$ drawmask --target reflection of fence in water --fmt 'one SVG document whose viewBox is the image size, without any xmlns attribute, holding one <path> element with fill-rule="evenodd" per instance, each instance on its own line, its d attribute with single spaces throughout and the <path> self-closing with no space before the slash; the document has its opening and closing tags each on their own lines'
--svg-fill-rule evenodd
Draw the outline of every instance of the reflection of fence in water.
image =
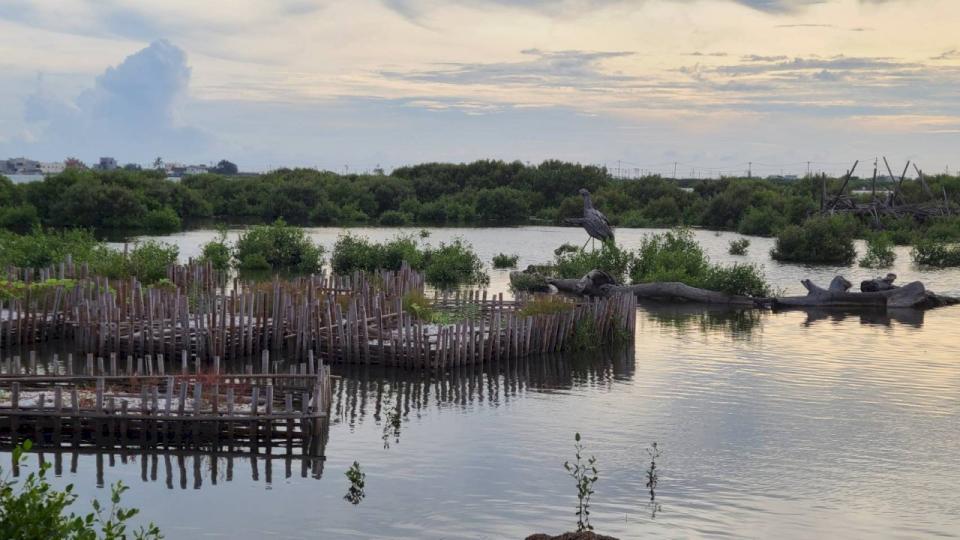
<svg viewBox="0 0 960 540">
<path fill-rule="evenodd" d="M 263 354 L 260 373 L 222 373 L 218 361 L 211 367 L 183 365 L 180 371 L 167 371 L 162 361 L 154 362 L 148 357 L 126 365 L 91 361 L 76 366 L 28 351 L 27 362 L 9 358 L 0 365 L 0 448 L 10 448 L 29 438 L 37 452 L 54 452 L 56 469 L 59 473 L 64 452 L 72 454 L 73 469 L 80 454 L 95 454 L 100 478 L 105 455 L 113 466 L 116 455 L 124 462 L 137 456 L 163 456 L 171 479 L 170 458 L 175 456 L 182 467 L 182 460 L 192 456 L 207 457 L 214 483 L 222 461 L 230 480 L 235 459 L 250 461 L 254 479 L 259 477 L 259 461 L 264 461 L 268 482 L 272 476 L 272 460 L 283 459 L 288 477 L 296 461 L 303 476 L 319 477 L 328 435 L 331 392 L 330 368 L 318 362 L 300 363 L 281 366 Z"/>
<path fill-rule="evenodd" d="M 76 474 L 81 456 L 94 456 L 97 487 L 104 487 L 105 471 L 118 465 L 124 466 L 140 462 L 140 479 L 144 482 L 163 481 L 167 488 L 200 489 L 206 481 L 215 486 L 220 482 L 232 482 L 235 478 L 235 469 L 239 465 L 249 466 L 251 481 L 273 483 L 277 467 L 276 461 L 282 462 L 282 475 L 286 480 L 296 475 L 303 478 L 320 479 L 323 473 L 325 459 L 321 448 L 318 455 L 300 454 L 287 452 L 277 453 L 278 447 L 265 446 L 248 448 L 226 446 L 189 449 L 163 448 L 151 447 L 122 449 L 89 447 L 71 448 L 36 448 L 28 455 L 35 456 L 39 463 L 52 462 L 52 469 L 57 476 L 62 476 L 65 465 L 71 474 Z M 326 446 L 328 425 L 325 420 L 320 441 L 321 446 Z M 15 477 L 20 475 L 20 467 L 13 462 L 12 471 Z"/>
<path fill-rule="evenodd" d="M 635 368 L 633 347 L 617 350 L 601 350 L 488 363 L 483 366 L 466 366 L 441 373 L 355 365 L 338 366 L 335 371 L 341 378 L 333 380 L 331 416 L 334 422 L 361 423 L 369 413 L 378 422 L 385 409 L 394 410 L 404 416 L 436 405 L 480 405 L 497 406 L 530 392 L 570 389 L 583 386 L 610 387 L 615 381 L 631 379 Z"/>
</svg>

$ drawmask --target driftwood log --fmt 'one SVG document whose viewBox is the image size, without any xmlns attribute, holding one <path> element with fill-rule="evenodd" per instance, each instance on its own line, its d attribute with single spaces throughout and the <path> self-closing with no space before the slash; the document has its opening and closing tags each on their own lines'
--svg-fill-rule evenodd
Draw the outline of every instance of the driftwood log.
<svg viewBox="0 0 960 540">
<path fill-rule="evenodd" d="M 773 307 L 827 307 L 850 308 L 864 307 L 883 308 L 905 308 L 926 309 L 960 303 L 960 299 L 938 295 L 926 289 L 922 282 L 915 281 L 900 287 L 892 286 L 896 275 L 891 274 L 884 278 L 863 283 L 878 282 L 868 286 L 878 288 L 869 292 L 847 292 L 851 284 L 841 276 L 836 276 L 826 290 L 807 280 L 802 281 L 809 293 L 805 296 L 771 298 Z"/>
<path fill-rule="evenodd" d="M 749 307 L 771 307 L 872 308 L 876 309 L 899 308 L 926 309 L 960 303 L 960 299 L 938 295 L 926 289 L 922 282 L 916 281 L 899 287 L 893 285 L 894 274 L 861 283 L 861 289 L 875 289 L 868 292 L 849 292 L 852 284 L 842 276 L 835 276 L 827 288 L 820 287 L 807 278 L 801 282 L 808 291 L 807 295 L 770 298 L 757 298 L 733 295 L 694 287 L 678 282 L 662 282 L 627 285 L 618 284 L 610 274 L 600 270 L 592 270 L 580 279 L 565 279 L 543 278 L 543 282 L 563 293 L 591 297 L 604 297 L 614 294 L 630 292 L 640 299 Z M 517 283 L 522 278 L 514 274 L 530 275 L 516 271 L 511 277 L 511 281 Z"/>
</svg>

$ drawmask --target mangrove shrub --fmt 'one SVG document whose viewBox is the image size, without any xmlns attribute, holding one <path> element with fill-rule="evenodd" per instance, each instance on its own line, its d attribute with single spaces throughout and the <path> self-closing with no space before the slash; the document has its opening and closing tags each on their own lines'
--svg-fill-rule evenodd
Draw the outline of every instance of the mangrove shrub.
<svg viewBox="0 0 960 540">
<path fill-rule="evenodd" d="M 784 228 L 778 233 L 775 246 L 770 254 L 775 260 L 789 262 L 849 265 L 854 261 L 856 254 L 853 239 L 856 233 L 857 223 L 848 216 L 835 215 L 830 217 L 821 216 L 809 218 L 801 225 L 791 225 Z"/>
<path fill-rule="evenodd" d="M 242 233 L 235 244 L 234 253 L 238 268 L 245 270 L 290 270 L 306 273 L 319 272 L 322 266 L 323 248 L 313 243 L 302 228 L 288 225 L 281 219 L 270 225 L 257 225 Z"/>
</svg>

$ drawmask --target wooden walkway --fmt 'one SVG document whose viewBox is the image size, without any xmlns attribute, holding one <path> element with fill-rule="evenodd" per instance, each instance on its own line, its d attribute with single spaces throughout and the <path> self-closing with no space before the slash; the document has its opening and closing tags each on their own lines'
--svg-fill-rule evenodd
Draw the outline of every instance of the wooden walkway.
<svg viewBox="0 0 960 540">
<path fill-rule="evenodd" d="M 10 447 L 27 438 L 39 446 L 63 446 L 125 449 L 130 446 L 149 447 L 185 447 L 226 443 L 231 446 L 251 448 L 281 446 L 305 455 L 314 455 L 321 450 L 331 401 L 331 376 L 328 366 L 307 364 L 300 368 L 291 365 L 291 373 L 221 374 L 216 366 L 212 372 L 166 374 L 161 362 L 152 375 L 136 370 L 118 374 L 115 362 L 107 373 L 102 363 L 86 375 L 24 375 L 16 362 L 0 376 L 0 445 Z"/>
</svg>

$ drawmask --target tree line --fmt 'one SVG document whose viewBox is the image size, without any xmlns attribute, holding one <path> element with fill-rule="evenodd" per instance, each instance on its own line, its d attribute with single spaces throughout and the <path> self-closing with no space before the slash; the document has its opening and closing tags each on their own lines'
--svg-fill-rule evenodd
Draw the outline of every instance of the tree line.
<svg viewBox="0 0 960 540">
<path fill-rule="evenodd" d="M 718 180 L 675 180 L 652 176 L 630 180 L 613 179 L 605 168 L 552 160 L 537 164 L 484 160 L 466 164 L 430 163 L 398 168 L 390 174 L 344 174 L 308 169 L 282 169 L 261 175 L 242 176 L 203 174 L 173 180 L 153 170 L 69 170 L 35 182 L 16 184 L 0 176 L 0 228 L 23 232 L 37 225 L 56 228 L 82 227 L 103 231 L 169 232 L 215 222 L 270 223 L 278 219 L 297 225 L 507 225 L 537 223 L 558 224 L 581 213 L 582 201 L 576 192 L 582 187 L 592 191 L 595 203 L 614 225 L 628 227 L 699 226 L 714 229 L 736 230 L 746 234 L 771 235 L 788 225 L 800 224 L 818 210 L 824 186 L 830 195 L 840 189 L 842 179 L 811 177 L 795 180 L 725 178 Z M 944 193 L 953 201 L 960 200 L 960 177 L 941 175 L 926 178 L 933 193 Z M 901 187 L 907 202 L 923 201 L 927 197 L 917 182 L 908 181 Z M 914 230 L 925 225 L 892 222 L 889 228 Z M 848 188 L 869 188 L 870 179 L 852 179 Z M 891 184 L 879 182 L 880 190 Z"/>
</svg>

